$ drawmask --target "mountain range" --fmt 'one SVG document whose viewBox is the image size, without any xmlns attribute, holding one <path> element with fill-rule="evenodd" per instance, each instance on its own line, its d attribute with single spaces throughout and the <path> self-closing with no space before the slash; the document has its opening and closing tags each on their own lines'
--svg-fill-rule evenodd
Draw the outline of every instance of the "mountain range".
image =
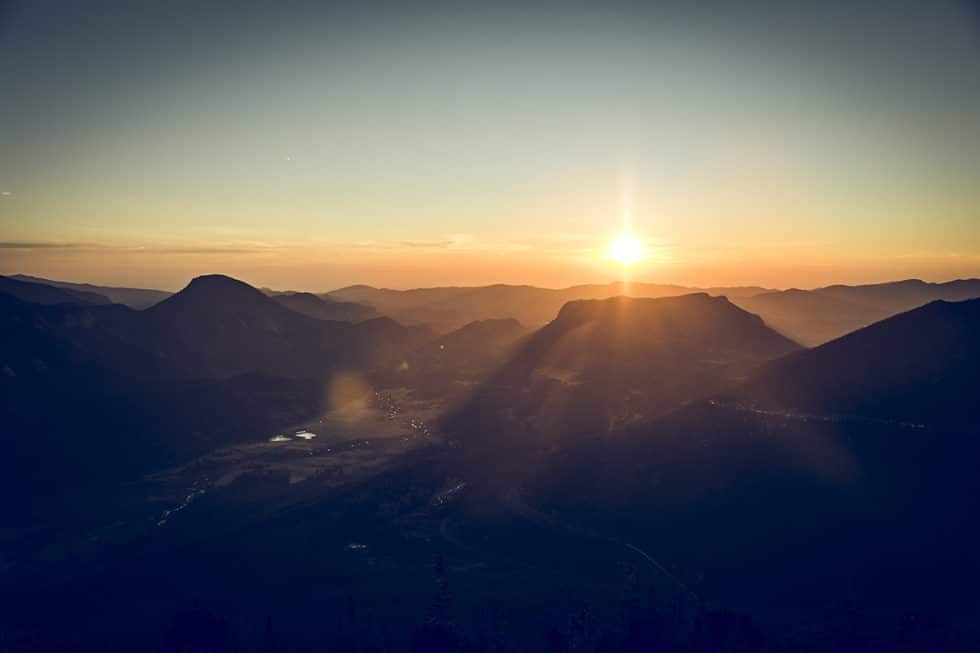
<svg viewBox="0 0 980 653">
<path fill-rule="evenodd" d="M 446 287 L 395 290 L 359 285 L 322 293 L 262 290 L 293 310 L 320 319 L 356 322 L 384 315 L 408 325 L 424 324 L 441 333 L 447 333 L 475 321 L 513 318 L 532 329 L 550 322 L 566 302 L 587 299 L 604 299 L 617 296 L 657 298 L 703 292 L 715 296 L 724 296 L 740 307 L 763 318 L 768 325 L 789 338 L 807 347 L 817 346 L 875 322 L 936 300 L 957 301 L 980 297 L 980 279 L 964 279 L 941 283 L 912 280 L 852 286 L 836 285 L 808 290 L 774 290 L 751 286 L 701 288 L 636 282 L 584 285 L 555 289 L 500 284 L 480 287 Z M 10 279 L 55 287 L 79 293 L 94 293 L 102 297 L 79 295 L 73 301 L 88 303 L 121 303 L 139 310 L 161 301 L 171 294 L 163 291 L 108 287 L 54 281 L 14 274 Z"/>
<path fill-rule="evenodd" d="M 775 291 L 757 287 L 722 287 L 700 288 L 671 285 L 641 283 L 573 286 L 565 289 L 546 289 L 527 286 L 446 287 L 409 290 L 380 289 L 367 286 L 353 286 L 328 293 L 333 298 L 362 303 L 405 323 L 425 323 L 439 330 L 449 331 L 471 321 L 485 319 L 513 318 L 531 327 L 541 326 L 550 321 L 566 302 L 584 299 L 602 299 L 618 296 L 657 298 L 703 292 L 715 296 L 725 296 L 738 306 L 758 315 L 771 327 L 805 346 L 818 345 L 877 321 L 935 300 L 956 301 L 980 297 L 980 279 L 967 279 L 941 283 L 929 283 L 917 280 L 853 286 L 838 285 L 808 290 Z"/>
<path fill-rule="evenodd" d="M 53 280 L 19 274 L 9 277 L 13 279 L 60 288 L 78 293 L 93 293 L 109 300 L 96 303 L 114 303 L 123 304 L 138 310 L 149 307 L 173 294 L 165 291 L 139 288 L 126 288 L 106 286 L 101 286 L 85 283 L 76 283 Z"/>
<path fill-rule="evenodd" d="M 881 610 L 925 610 L 969 603 L 980 569 L 973 553 L 980 540 L 974 517 L 980 504 L 980 484 L 971 470 L 980 451 L 975 435 L 980 431 L 980 415 L 972 398 L 980 396 L 980 299 L 953 303 L 938 301 L 872 325 L 815 349 L 796 352 L 763 367 L 746 382 L 610 438 L 595 438 L 552 459 L 532 484 L 537 507 L 561 519 L 618 534 L 679 574 L 700 592 L 745 604 L 778 601 L 803 608 L 833 602 L 845 584 L 854 600 Z"/>
<path fill-rule="evenodd" d="M 738 305 L 761 316 L 771 326 L 807 346 L 815 346 L 896 314 L 910 310 L 936 300 L 959 301 L 980 297 L 980 279 L 957 280 L 944 283 L 929 283 L 914 279 L 888 283 L 851 286 L 837 285 L 809 290 L 794 289 L 765 293 L 733 299 Z"/>
<path fill-rule="evenodd" d="M 403 632 L 448 606 L 495 605 L 515 643 L 495 650 L 541 649 L 541 622 L 554 618 L 564 632 L 594 631 L 611 641 L 658 640 L 690 631 L 701 644 L 678 650 L 813 650 L 787 645 L 785 624 L 818 623 L 797 638 L 822 650 L 899 650 L 911 637 L 887 624 L 856 645 L 855 621 L 867 627 L 938 611 L 968 630 L 978 614 L 980 482 L 975 472 L 980 428 L 980 299 L 959 299 L 975 292 L 976 282 L 909 283 L 802 290 L 571 298 L 540 322 L 488 316 L 447 330 L 465 317 L 513 313 L 534 318 L 562 292 L 522 287 L 353 292 L 348 298 L 261 290 L 223 275 L 207 275 L 141 309 L 120 304 L 104 293 L 0 278 L 0 488 L 11 498 L 0 544 L 0 591 L 18 602 L 0 614 L 0 629 L 33 644 L 39 632 L 72 631 L 80 643 L 125 642 L 120 650 L 146 648 L 145 632 L 166 632 L 174 607 L 199 601 L 245 622 L 294 634 L 287 644 L 365 640 L 374 619 Z M 330 403 L 333 381 L 355 377 L 373 417 L 355 425 Z M 793 330 L 831 335 L 868 320 L 873 322 L 808 349 L 785 334 Z M 763 649 L 746 612 L 781 635 Z M 314 438 L 269 442 L 272 434 L 315 428 Z M 437 328 L 393 319 L 438 316 Z M 942 650 L 944 642 L 929 629 L 924 650 Z M 617 291 L 600 285 L 573 291 L 586 295 Z M 335 625 L 322 622 L 324 612 L 347 615 Z M 161 515 L 159 495 L 176 497 Z M 708 631 L 726 645 L 703 644 Z"/>
<path fill-rule="evenodd" d="M 700 289 L 674 285 L 614 282 L 606 285 L 583 285 L 560 289 L 556 289 L 498 284 L 480 287 L 448 287 L 407 290 L 380 289 L 362 285 L 349 287 L 329 292 L 330 296 L 340 300 L 354 301 L 373 306 L 381 312 L 406 323 L 426 323 L 443 330 L 452 330 L 474 320 L 512 318 L 532 327 L 541 326 L 552 320 L 566 302 L 587 299 L 604 299 L 619 296 L 649 297 L 653 298 L 682 295 L 703 290 L 711 295 L 748 296 L 768 291 L 757 287 L 724 287 Z"/>
</svg>

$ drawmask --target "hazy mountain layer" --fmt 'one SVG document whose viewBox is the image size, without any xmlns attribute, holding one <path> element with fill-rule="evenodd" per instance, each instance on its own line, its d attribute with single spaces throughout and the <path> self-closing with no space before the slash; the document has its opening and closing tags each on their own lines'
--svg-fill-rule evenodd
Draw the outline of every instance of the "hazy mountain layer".
<svg viewBox="0 0 980 653">
<path fill-rule="evenodd" d="M 584 299 L 603 299 L 617 296 L 660 297 L 683 295 L 700 290 L 681 286 L 640 283 L 612 283 L 605 285 L 584 285 L 561 289 L 549 289 L 530 286 L 495 285 L 479 287 L 452 287 L 403 290 L 378 289 L 368 286 L 353 286 L 331 292 L 330 296 L 338 299 L 359 302 L 373 306 L 381 312 L 406 323 L 427 323 L 446 332 L 473 321 L 489 319 L 513 318 L 528 326 L 536 327 L 551 321 L 566 302 Z M 754 287 L 732 288 L 706 288 L 708 294 L 738 296 L 758 294 L 767 290 Z"/>
<path fill-rule="evenodd" d="M 12 278 L 56 287 L 74 291 L 93 293 L 107 297 L 110 302 L 126 305 L 137 310 L 149 307 L 168 297 L 173 293 L 164 291 L 138 288 L 127 288 L 95 285 L 86 283 L 76 283 L 52 280 L 24 275 L 13 275 Z"/>
<path fill-rule="evenodd" d="M 758 314 L 772 327 L 807 346 L 816 346 L 895 314 L 909 310 L 936 300 L 958 301 L 980 297 L 980 280 L 968 279 L 941 283 L 928 283 L 916 280 L 857 286 L 836 285 L 812 290 L 790 290 L 766 293 L 732 299 L 735 303 L 749 311 Z"/>
<path fill-rule="evenodd" d="M 403 290 L 378 289 L 368 286 L 353 286 L 328 293 L 331 297 L 366 304 L 405 323 L 428 323 L 440 330 L 448 331 L 474 320 L 501 318 L 514 318 L 529 326 L 543 325 L 554 318 L 561 306 L 570 301 L 585 299 L 602 299 L 620 295 L 653 298 L 682 295 L 700 291 L 717 296 L 726 296 L 739 306 L 762 317 L 766 323 L 790 338 L 807 346 L 818 345 L 877 321 L 935 300 L 956 301 L 980 297 L 980 280 L 968 279 L 941 283 L 931 283 L 915 280 L 857 286 L 838 285 L 810 290 L 774 291 L 756 287 L 717 287 L 702 289 L 671 285 L 641 283 L 575 286 L 565 289 L 547 289 L 525 286 L 446 287 Z"/>
<path fill-rule="evenodd" d="M 616 296 L 657 297 L 676 296 L 701 291 L 718 296 L 726 296 L 739 306 L 762 317 L 768 325 L 804 346 L 816 346 L 877 321 L 935 300 L 957 301 L 980 297 L 980 280 L 965 279 L 942 283 L 930 283 L 914 280 L 854 286 L 837 285 L 809 290 L 792 289 L 779 292 L 758 287 L 715 287 L 702 289 L 673 285 L 641 283 L 573 286 L 565 289 L 548 289 L 529 286 L 496 285 L 479 287 L 448 287 L 405 290 L 381 289 L 360 285 L 320 294 L 263 290 L 293 310 L 320 319 L 357 322 L 384 314 L 406 324 L 426 324 L 441 332 L 449 332 L 471 322 L 489 319 L 515 319 L 534 328 L 551 321 L 566 302 L 584 299 L 602 299 Z M 11 278 L 84 292 L 98 292 L 114 302 L 140 309 L 154 304 L 171 295 L 162 291 L 98 286 L 51 281 L 16 274 Z M 76 301 L 93 302 L 80 297 Z"/>
<path fill-rule="evenodd" d="M 322 320 L 357 322 L 379 317 L 378 312 L 372 307 L 353 302 L 338 301 L 324 295 L 318 296 L 311 293 L 299 292 L 271 292 L 270 296 L 284 306 L 296 312 Z"/>
<path fill-rule="evenodd" d="M 60 288 L 44 283 L 38 283 L 19 277 L 0 277 L 0 292 L 27 302 L 39 304 L 73 304 L 96 305 L 112 303 L 108 297 L 94 292 Z"/>
</svg>

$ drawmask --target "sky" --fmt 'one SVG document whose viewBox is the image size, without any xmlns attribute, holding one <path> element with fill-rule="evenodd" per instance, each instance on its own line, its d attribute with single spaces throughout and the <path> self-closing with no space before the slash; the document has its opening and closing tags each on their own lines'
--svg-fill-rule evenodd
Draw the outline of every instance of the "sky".
<svg viewBox="0 0 980 653">
<path fill-rule="evenodd" d="M 980 11 L 975 3 L 940 0 L 871 2 L 677 2 L 415 3 L 270 1 L 141 3 L 99 0 L 82 3 L 0 0 L 0 273 L 27 273 L 56 279 L 177 289 L 198 274 L 222 272 L 262 286 L 322 291 L 359 282 L 393 288 L 514 282 L 556 287 L 621 278 L 667 283 L 801 287 L 917 277 L 934 281 L 980 275 Z M 644 242 L 644 258 L 627 271 L 604 255 L 611 240 L 625 229 Z"/>
</svg>

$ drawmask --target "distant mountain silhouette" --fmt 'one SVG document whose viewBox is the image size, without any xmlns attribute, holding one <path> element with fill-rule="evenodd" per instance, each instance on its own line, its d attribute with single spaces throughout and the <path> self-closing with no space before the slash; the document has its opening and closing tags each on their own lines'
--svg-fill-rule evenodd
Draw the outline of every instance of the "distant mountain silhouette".
<svg viewBox="0 0 980 653">
<path fill-rule="evenodd" d="M 809 290 L 794 289 L 778 291 L 753 286 L 714 287 L 701 289 L 682 286 L 633 282 L 583 285 L 557 289 L 501 284 L 477 287 L 442 287 L 407 290 L 380 289 L 365 285 L 353 286 L 322 294 L 262 289 L 265 293 L 292 310 L 318 319 L 358 322 L 386 314 L 404 324 L 426 324 L 445 334 L 471 322 L 489 319 L 515 319 L 532 327 L 547 324 L 568 301 L 626 296 L 655 298 L 682 295 L 700 291 L 716 296 L 727 296 L 738 306 L 763 318 L 769 326 L 804 346 L 815 346 L 880 320 L 938 299 L 956 301 L 980 297 L 980 280 L 970 279 L 934 283 L 912 280 L 854 286 L 836 285 Z M 119 303 L 138 309 L 147 308 L 170 296 L 169 292 L 134 288 L 121 288 L 55 281 L 24 275 L 13 275 L 10 279 L 60 288 L 77 293 L 71 301 L 78 303 Z M 47 303 L 59 303 L 58 295 L 51 295 Z"/>
<path fill-rule="evenodd" d="M 604 299 L 617 296 L 660 298 L 702 292 L 715 296 L 727 296 L 737 305 L 762 317 L 767 324 L 790 338 L 807 346 L 815 346 L 882 319 L 938 299 L 953 301 L 980 297 L 980 280 L 968 279 L 941 283 L 931 283 L 915 280 L 856 286 L 839 285 L 809 290 L 774 291 L 759 287 L 723 287 L 699 288 L 638 282 L 584 285 L 555 289 L 500 284 L 480 287 L 444 287 L 403 290 L 380 289 L 362 285 L 343 288 L 326 294 L 335 299 L 365 304 L 406 324 L 426 323 L 443 332 L 448 332 L 474 320 L 512 318 L 533 327 L 548 323 L 566 302 L 584 299 Z"/>
<path fill-rule="evenodd" d="M 701 289 L 672 285 L 618 282 L 604 285 L 583 285 L 562 289 L 553 289 L 499 284 L 479 287 L 449 287 L 402 290 L 379 289 L 362 285 L 340 289 L 327 294 L 335 299 L 358 302 L 375 307 L 378 311 L 406 323 L 426 323 L 442 331 L 450 331 L 477 320 L 512 318 L 532 327 L 542 325 L 552 320 L 563 305 L 570 301 L 585 299 L 604 299 L 617 296 L 662 297 L 690 294 Z M 704 288 L 711 295 L 745 296 L 766 292 L 765 288 L 751 287 Z"/>
<path fill-rule="evenodd" d="M 546 435 L 576 435 L 605 433 L 670 410 L 733 382 L 761 363 L 799 349 L 798 345 L 765 326 L 761 319 L 738 308 L 724 298 L 698 294 L 658 299 L 617 297 L 605 300 L 586 300 L 566 303 L 555 320 L 529 337 L 482 389 L 446 421 L 450 430 L 489 442 Z"/>
<path fill-rule="evenodd" d="M 339 301 L 326 296 L 318 296 L 312 293 L 300 292 L 269 293 L 274 300 L 293 311 L 318 319 L 351 322 L 359 322 L 369 319 L 379 317 L 378 312 L 371 307 L 353 302 Z"/>
<path fill-rule="evenodd" d="M 762 317 L 769 326 L 807 346 L 813 346 L 821 344 L 888 316 L 881 309 L 813 291 L 793 289 L 785 291 L 768 293 L 732 300 L 739 306 Z"/>
<path fill-rule="evenodd" d="M 38 304 L 75 304 L 96 305 L 112 303 L 108 297 L 94 292 L 62 288 L 17 277 L 6 277 L 0 276 L 0 292 L 25 301 Z"/>
<path fill-rule="evenodd" d="M 170 296 L 172 293 L 164 291 L 138 288 L 127 288 L 95 285 L 86 283 L 77 283 L 58 281 L 19 274 L 11 277 L 19 280 L 47 285 L 72 291 L 87 293 L 93 293 L 107 297 L 110 302 L 125 305 L 138 310 L 149 307 Z"/>
<path fill-rule="evenodd" d="M 941 283 L 928 283 L 918 280 L 910 280 L 878 284 L 854 286 L 837 285 L 811 290 L 794 289 L 733 298 L 736 304 L 759 315 L 772 327 L 807 346 L 818 345 L 898 313 L 912 309 L 935 300 L 958 301 L 980 297 L 980 279 L 967 279 Z"/>
<path fill-rule="evenodd" d="M 895 313 L 911 309 L 935 300 L 958 301 L 980 297 L 980 279 L 964 279 L 941 283 L 929 283 L 915 278 L 901 281 L 853 286 L 841 285 L 833 285 L 818 289 L 815 292 L 880 308 Z"/>
<path fill-rule="evenodd" d="M 980 578 L 975 552 L 980 536 L 975 516 L 980 505 L 980 483 L 974 470 L 980 451 L 980 421 L 975 399 L 980 393 L 980 299 L 956 303 L 936 302 L 881 322 L 815 349 L 794 353 L 767 366 L 746 384 L 613 437 L 594 440 L 548 461 L 551 473 L 540 473 L 535 492 L 540 508 L 561 519 L 589 525 L 635 544 L 714 600 L 812 607 L 832 601 L 845 586 L 859 604 L 883 610 L 945 609 L 938 606 L 976 606 L 974 586 Z"/>
</svg>

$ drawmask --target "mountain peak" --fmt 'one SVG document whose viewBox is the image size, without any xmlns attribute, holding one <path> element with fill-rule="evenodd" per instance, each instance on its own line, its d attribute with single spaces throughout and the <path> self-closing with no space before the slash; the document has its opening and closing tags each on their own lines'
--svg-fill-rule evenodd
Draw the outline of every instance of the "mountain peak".
<svg viewBox="0 0 980 653">
<path fill-rule="evenodd" d="M 273 314 L 285 309 L 251 285 L 228 276 L 217 274 L 197 276 L 182 290 L 148 310 L 166 314 L 171 311 L 193 315 L 201 315 L 234 312 Z"/>
<path fill-rule="evenodd" d="M 222 274 L 210 274 L 196 277 L 192 279 L 182 292 L 190 290 L 217 289 L 223 290 L 236 289 L 247 289 L 250 291 L 259 292 L 258 290 L 244 282 Z"/>
</svg>

